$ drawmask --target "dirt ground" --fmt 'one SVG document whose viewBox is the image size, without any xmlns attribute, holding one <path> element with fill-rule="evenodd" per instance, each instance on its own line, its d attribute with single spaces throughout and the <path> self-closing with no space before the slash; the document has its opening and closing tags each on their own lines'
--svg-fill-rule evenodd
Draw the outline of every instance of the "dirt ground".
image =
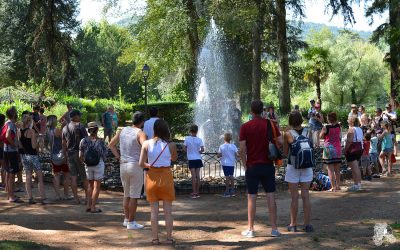
<svg viewBox="0 0 400 250">
<path fill-rule="evenodd" d="M 384 222 L 390 223 L 400 222 L 400 173 L 398 176 L 378 179 L 363 184 L 363 191 L 355 193 L 340 192 L 336 193 L 322 192 L 312 192 L 312 222 L 317 232 L 311 234 L 301 233 L 287 233 L 285 226 L 289 221 L 289 210 L 290 198 L 287 192 L 277 192 L 278 220 L 280 229 L 283 234 L 281 238 L 269 238 L 270 229 L 267 225 L 268 220 L 265 195 L 261 192 L 257 205 L 256 228 L 257 237 L 250 239 L 244 238 L 239 234 L 246 229 L 247 218 L 246 195 L 242 193 L 233 198 L 223 198 L 217 195 L 204 195 L 199 199 L 193 200 L 186 196 L 178 196 L 174 206 L 174 236 L 177 241 L 175 248 L 180 249 L 342 249 L 376 249 L 373 240 L 375 223 Z M 27 240 L 46 245 L 56 249 L 115 249 L 154 248 L 151 244 L 150 216 L 148 203 L 141 199 L 138 211 L 137 222 L 145 224 L 145 229 L 138 231 L 127 231 L 122 225 L 122 197 L 120 193 L 102 191 L 99 206 L 104 212 L 100 214 L 86 214 L 84 205 L 76 205 L 71 202 L 58 202 L 47 205 L 10 204 L 4 200 L 6 194 L 2 191 L 0 195 L 0 240 Z M 400 238 L 396 243 L 386 246 L 385 249 L 400 249 Z M 51 199 L 54 194 L 53 187 L 47 186 L 47 194 Z M 161 227 L 160 241 L 165 240 L 165 228 Z M 162 245 L 156 248 L 173 248 L 166 245 Z M 21 198 L 25 198 L 24 192 Z"/>
</svg>

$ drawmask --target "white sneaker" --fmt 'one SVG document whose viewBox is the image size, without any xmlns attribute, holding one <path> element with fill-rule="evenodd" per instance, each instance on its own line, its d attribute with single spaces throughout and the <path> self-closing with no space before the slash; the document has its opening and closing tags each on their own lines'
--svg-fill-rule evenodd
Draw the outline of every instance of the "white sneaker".
<svg viewBox="0 0 400 250">
<path fill-rule="evenodd" d="M 124 228 L 125 226 L 126 228 L 129 221 L 128 219 L 124 219 L 123 224 Z"/>
<path fill-rule="evenodd" d="M 252 238 L 255 237 L 255 232 L 253 231 L 247 230 L 245 231 L 244 231 L 240 234 L 243 236 L 248 238 Z"/>
<path fill-rule="evenodd" d="M 128 222 L 127 225 L 127 229 L 130 230 L 137 230 L 142 229 L 145 227 L 142 225 L 135 222 L 137 221 L 131 221 L 133 222 Z"/>
</svg>

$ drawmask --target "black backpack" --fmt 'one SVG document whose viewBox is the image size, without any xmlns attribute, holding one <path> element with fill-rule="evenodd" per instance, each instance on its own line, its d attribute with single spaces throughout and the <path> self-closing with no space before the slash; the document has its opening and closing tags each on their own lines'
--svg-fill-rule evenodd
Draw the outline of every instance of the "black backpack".
<svg viewBox="0 0 400 250">
<path fill-rule="evenodd" d="M 93 141 L 87 139 L 88 143 L 88 148 L 85 155 L 84 162 L 86 165 L 87 166 L 96 166 L 99 164 L 100 160 L 100 156 L 99 152 L 95 149 L 95 144 L 96 146 L 97 140 L 95 142 L 91 142 Z"/>
</svg>

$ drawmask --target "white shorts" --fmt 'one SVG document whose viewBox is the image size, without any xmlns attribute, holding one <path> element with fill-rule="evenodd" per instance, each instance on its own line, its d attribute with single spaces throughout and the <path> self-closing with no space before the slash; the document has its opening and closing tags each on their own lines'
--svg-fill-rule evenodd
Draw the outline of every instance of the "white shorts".
<svg viewBox="0 0 400 250">
<path fill-rule="evenodd" d="M 92 166 L 88 167 L 88 166 L 85 167 L 87 180 L 102 180 L 104 177 L 105 165 L 103 160 L 100 160 L 99 164 L 96 166 Z"/>
<path fill-rule="evenodd" d="M 287 166 L 285 178 L 285 181 L 289 183 L 302 183 L 311 182 L 313 178 L 313 172 L 312 168 L 299 169 L 295 169 L 293 166 L 288 164 Z"/>
<path fill-rule="evenodd" d="M 140 167 L 138 163 L 121 163 L 120 166 L 120 176 L 124 191 L 124 197 L 129 198 L 140 198 L 143 185 L 144 181 L 144 175 L 143 168 Z"/>
</svg>

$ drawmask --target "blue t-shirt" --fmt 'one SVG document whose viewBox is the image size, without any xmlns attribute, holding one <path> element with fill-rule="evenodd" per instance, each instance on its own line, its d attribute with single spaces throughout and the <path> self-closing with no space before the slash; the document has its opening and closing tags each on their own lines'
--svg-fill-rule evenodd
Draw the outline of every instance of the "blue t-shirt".
<svg viewBox="0 0 400 250">
<path fill-rule="evenodd" d="M 375 135 L 375 137 L 372 137 L 370 141 L 371 142 L 370 147 L 369 153 L 371 153 L 369 154 L 373 153 L 377 154 L 378 153 L 377 149 L 378 139 Z"/>
<path fill-rule="evenodd" d="M 104 128 L 110 129 L 112 128 L 113 116 L 110 112 L 106 112 L 103 114 L 104 120 L 104 125 L 103 123 Z"/>
</svg>

